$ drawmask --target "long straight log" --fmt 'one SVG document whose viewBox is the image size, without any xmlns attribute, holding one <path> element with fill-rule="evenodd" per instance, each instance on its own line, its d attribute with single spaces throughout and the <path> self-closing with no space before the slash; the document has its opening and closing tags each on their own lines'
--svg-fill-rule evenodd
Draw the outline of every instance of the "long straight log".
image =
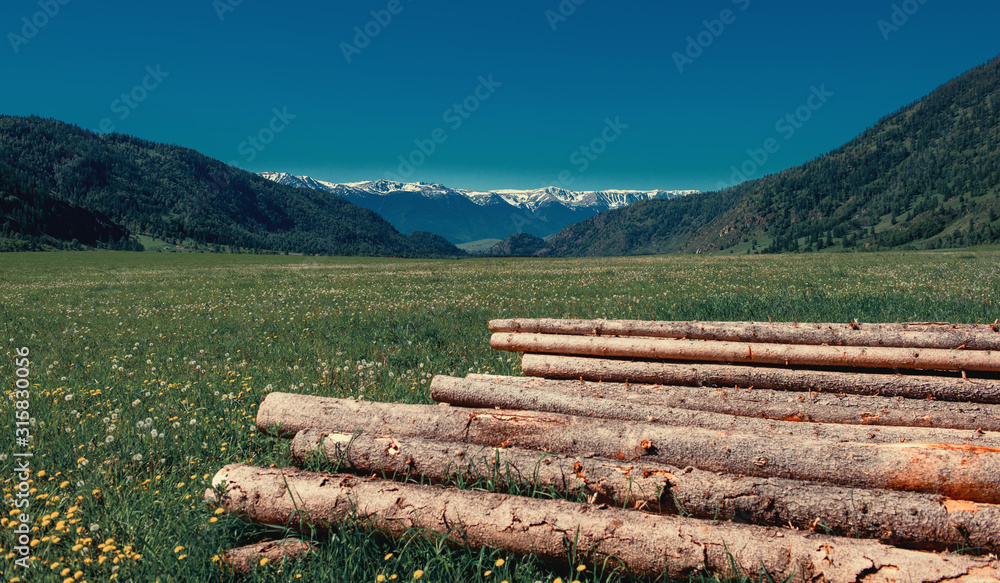
<svg viewBox="0 0 1000 583">
<path fill-rule="evenodd" d="M 662 516 L 556 500 L 544 500 L 361 478 L 353 476 L 310 472 L 293 468 L 259 468 L 243 465 L 227 465 L 213 477 L 213 486 L 226 489 L 220 500 L 211 489 L 206 492 L 206 500 L 248 520 L 311 532 L 359 519 L 362 524 L 398 537 L 414 527 L 438 533 L 455 543 L 472 547 L 497 546 L 520 554 L 534 553 L 552 560 L 619 564 L 637 575 L 688 578 L 704 567 L 726 573 L 731 559 L 743 572 L 756 573 L 761 566 L 776 580 L 845 583 L 863 580 L 867 582 L 1000 581 L 1000 564 L 997 560 L 954 555 L 939 555 L 895 548 L 874 541 L 832 537 L 769 527 L 703 521 L 672 516 Z M 578 549 L 578 556 L 568 557 L 568 549 Z"/>
<path fill-rule="evenodd" d="M 448 406 L 408 405 L 368 402 L 271 392 L 260 405 L 256 423 L 261 432 L 288 436 L 307 428 L 347 432 L 364 431 L 470 443 L 495 447 L 516 447 L 583 456 L 595 455 L 623 460 L 646 461 L 741 475 L 789 478 L 858 487 L 926 492 L 973 502 L 1000 503 L 1000 449 L 970 445 L 931 443 L 882 444 L 838 443 L 776 434 L 765 439 L 756 434 L 570 416 L 551 413 L 457 408 Z"/>
<path fill-rule="evenodd" d="M 975 549 L 981 552 L 1000 552 L 1000 506 L 950 500 L 928 494 L 836 487 L 775 478 L 744 478 L 661 464 L 638 464 L 509 448 L 502 449 L 413 438 L 307 430 L 297 433 L 291 444 L 292 459 L 301 464 L 315 455 L 339 467 L 348 466 L 356 472 L 391 475 L 396 479 L 412 476 L 443 482 L 461 477 L 497 479 L 509 485 L 514 479 L 538 489 L 551 488 L 565 496 L 584 494 L 591 501 L 675 514 L 681 512 L 696 517 L 818 530 L 828 534 L 878 539 L 891 544 L 929 550 Z"/>
<path fill-rule="evenodd" d="M 624 470 L 621 464 L 605 459 L 595 459 L 512 448 L 497 448 L 409 437 L 343 433 L 318 430 L 304 430 L 295 435 L 291 444 L 292 459 L 301 464 L 312 456 L 366 473 L 382 473 L 404 478 L 414 476 L 440 483 L 461 478 L 468 480 L 487 479 L 507 485 L 528 485 L 539 490 L 552 489 L 566 496 L 584 495 L 591 501 L 659 510 L 661 496 L 668 487 L 669 472 L 662 466 L 635 467 Z"/>
<path fill-rule="evenodd" d="M 922 399 L 929 398 L 947 401 L 964 401 L 995 404 L 1000 403 L 1000 381 L 993 380 L 952 378 L 921 375 L 902 375 L 863 373 L 850 373 L 764 367 L 634 361 L 613 359 L 526 353 L 522 359 L 522 371 L 525 375 L 555 379 L 574 379 L 655 384 L 756 388 L 797 391 L 809 391 Z"/>
<path fill-rule="evenodd" d="M 643 421 L 668 425 L 697 427 L 711 430 L 744 432 L 770 437 L 777 435 L 810 439 L 867 443 L 931 442 L 1000 448 L 1000 434 L 965 430 L 887 426 L 879 427 L 846 424 L 806 422 L 796 413 L 780 419 L 763 419 L 759 417 L 671 407 L 647 403 L 640 399 L 625 400 L 612 398 L 583 398 L 575 391 L 554 391 L 545 386 L 519 385 L 436 375 L 431 381 L 431 395 L 434 400 L 464 407 L 499 408 L 507 410 L 533 410 L 579 416 L 628 421 Z M 707 395 L 723 405 L 727 401 L 724 395 Z M 879 410 L 871 410 L 870 415 L 879 415 Z"/>
<path fill-rule="evenodd" d="M 927 348 L 981 350 L 1000 350 L 1000 324 L 961 325 L 940 323 L 877 324 L 726 322 L 548 319 L 508 319 L 489 321 L 489 330 L 494 333 L 507 332 L 606 336 L 639 336 L 712 340 L 723 341 L 792 344 Z"/>
<path fill-rule="evenodd" d="M 579 396 L 733 415 L 792 421 L 844 424 L 933 428 L 1000 432 L 1000 407 L 988 404 L 943 402 L 934 400 L 836 394 L 823 392 L 801 393 L 754 388 L 721 387 L 709 389 L 700 387 L 604 382 L 597 383 L 575 380 L 555 380 L 527 377 L 467 375 L 468 386 L 464 391 L 484 393 L 476 402 L 486 399 L 492 385 L 512 386 Z M 432 398 L 463 406 L 490 406 L 436 398 L 432 382 Z"/>
<path fill-rule="evenodd" d="M 746 363 L 779 365 L 938 370 L 1000 371 L 1000 352 L 929 349 L 815 346 L 808 345 L 764 344 L 661 338 L 607 337 L 520 333 L 496 333 L 491 337 L 491 347 L 497 350 L 615 357 Z"/>
</svg>

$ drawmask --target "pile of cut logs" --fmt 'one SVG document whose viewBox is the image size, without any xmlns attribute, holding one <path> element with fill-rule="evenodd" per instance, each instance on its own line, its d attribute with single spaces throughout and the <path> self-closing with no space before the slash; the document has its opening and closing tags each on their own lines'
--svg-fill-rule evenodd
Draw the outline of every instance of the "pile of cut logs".
<svg viewBox="0 0 1000 583">
<path fill-rule="evenodd" d="M 564 561 L 613 562 L 639 575 L 685 578 L 705 568 L 725 573 L 735 567 L 754 575 L 763 568 L 777 581 L 1000 581 L 1000 345 L 1000 324 L 823 324 L 561 320 L 491 320 L 492 348 L 523 353 L 523 377 L 483 375 L 433 378 L 430 395 L 441 405 L 406 405 L 273 393 L 260 404 L 257 421 L 260 431 L 291 439 L 292 458 L 299 463 L 318 457 L 355 473 L 331 473 L 230 464 L 217 473 L 206 499 L 248 520 L 313 532 L 357 516 L 368 526 L 398 536 L 415 527 L 439 533 L 460 544 L 495 546 Z M 514 491 L 560 492 L 562 501 L 439 486 L 457 480 L 485 479 Z"/>
</svg>

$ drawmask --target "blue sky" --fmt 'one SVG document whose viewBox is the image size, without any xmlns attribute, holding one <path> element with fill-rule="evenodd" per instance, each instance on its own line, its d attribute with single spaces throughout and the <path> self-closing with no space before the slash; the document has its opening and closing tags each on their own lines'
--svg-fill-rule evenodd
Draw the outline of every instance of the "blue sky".
<svg viewBox="0 0 1000 583">
<path fill-rule="evenodd" d="M 606 188 L 709 189 L 744 178 L 754 178 L 805 162 L 846 142 L 882 117 L 1000 53 L 997 31 L 1000 4 L 992 1 L 940 0 L 810 2 L 726 0 L 693 3 L 574 0 L 435 2 L 428 0 L 371 0 L 337 3 L 249 0 L 176 0 L 172 2 L 53 0 L 4 0 L 0 22 L 6 41 L 0 52 L 5 91 L 0 94 L 0 114 L 49 116 L 96 131 L 116 131 L 151 140 L 183 145 L 251 171 L 276 170 L 340 182 L 392 177 L 469 188 L 533 188 L 553 184 L 579 190 Z"/>
</svg>

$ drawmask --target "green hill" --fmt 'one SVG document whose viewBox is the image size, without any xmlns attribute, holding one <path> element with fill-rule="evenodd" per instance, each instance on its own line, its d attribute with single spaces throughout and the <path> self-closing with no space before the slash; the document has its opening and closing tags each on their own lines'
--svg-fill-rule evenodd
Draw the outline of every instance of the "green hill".
<svg viewBox="0 0 1000 583">
<path fill-rule="evenodd" d="M 51 119 L 1 116 L 0 121 L 0 250 L 90 247 L 118 249 L 140 249 L 137 234 L 209 250 L 228 249 L 344 255 L 426 256 L 465 255 L 462 251 L 430 234 L 402 235 L 377 214 L 331 194 L 280 185 L 182 147 L 155 143 L 120 134 L 100 135 Z"/>
<path fill-rule="evenodd" d="M 667 201 L 644 201 L 567 227 L 552 239 L 543 253 L 557 255 L 609 255 L 654 253 L 785 252 L 855 249 L 871 250 L 952 248 L 1000 242 L 1000 56 L 943 85 L 924 98 L 888 116 L 844 146 L 803 165 L 726 189 Z"/>
</svg>

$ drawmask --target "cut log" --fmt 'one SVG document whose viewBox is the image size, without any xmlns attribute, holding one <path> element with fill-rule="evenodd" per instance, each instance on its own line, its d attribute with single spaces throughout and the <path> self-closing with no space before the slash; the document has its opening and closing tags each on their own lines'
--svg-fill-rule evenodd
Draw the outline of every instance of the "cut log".
<svg viewBox="0 0 1000 583">
<path fill-rule="evenodd" d="M 549 386 L 533 386 L 528 383 L 514 384 L 466 379 L 437 375 L 431 381 L 431 395 L 434 400 L 464 407 L 499 408 L 509 410 L 533 410 L 579 416 L 628 421 L 643 421 L 668 425 L 697 427 L 714 430 L 752 433 L 770 437 L 776 435 L 822 440 L 876 443 L 932 442 L 1000 448 L 1000 434 L 964 430 L 889 426 L 877 427 L 854 424 L 807 422 L 794 412 L 780 419 L 761 419 L 759 413 L 753 416 L 670 407 L 647 403 L 640 399 L 614 399 L 614 388 L 609 388 L 610 398 L 581 398 L 580 392 L 565 389 L 558 391 L 551 390 L 551 383 L 566 383 L 566 381 L 549 381 Z M 733 389 L 715 395 L 700 389 L 707 400 L 713 398 L 721 405 L 727 405 L 726 397 Z M 862 414 L 879 415 L 880 408 Z M 753 414 L 762 411 L 759 406 L 748 410 Z"/>
<path fill-rule="evenodd" d="M 1000 326 L 920 323 L 902 324 L 868 324 L 739 322 L 697 322 L 613 320 L 534 319 L 490 320 L 489 329 L 493 333 L 508 332 L 602 336 L 637 336 L 786 344 L 833 345 L 879 347 L 899 347 L 981 350 L 1000 350 Z"/>
<path fill-rule="evenodd" d="M 516 447 L 574 455 L 611 457 L 616 459 L 661 463 L 740 475 L 789 478 L 858 487 L 926 492 L 964 500 L 992 503 L 1000 502 L 1000 486 L 995 479 L 1000 473 L 1000 449 L 979 446 L 933 443 L 867 444 L 848 442 L 841 443 L 777 434 L 763 438 L 757 434 L 571 416 L 540 412 L 471 409 L 443 406 L 389 404 L 271 392 L 258 408 L 257 425 L 262 432 L 289 436 L 304 429 L 318 429 L 353 433 L 357 431 L 420 437 L 498 447 Z"/>
<path fill-rule="evenodd" d="M 927 398 L 949 401 L 964 401 L 995 404 L 1000 403 L 1000 381 L 941 377 L 921 375 L 902 375 L 798 370 L 781 368 L 711 364 L 688 364 L 636 361 L 526 353 L 521 360 L 524 375 L 554 379 L 578 379 L 596 381 L 631 382 L 653 384 L 736 387 L 799 391 L 809 391 L 922 399 Z"/>
<path fill-rule="evenodd" d="M 622 464 L 605 459 L 594 459 L 513 448 L 505 449 L 400 436 L 377 436 L 363 433 L 353 434 L 306 429 L 296 434 L 291 444 L 291 456 L 298 463 L 304 463 L 311 455 L 319 455 L 321 459 L 361 472 L 393 475 L 402 478 L 414 476 L 440 483 L 461 478 L 468 480 L 485 479 L 508 486 L 513 483 L 541 490 L 552 489 L 566 496 L 585 495 L 589 501 L 660 510 L 660 498 L 667 487 L 668 471 L 661 465 L 623 469 Z"/>
<path fill-rule="evenodd" d="M 315 547 L 309 543 L 304 542 L 297 539 L 284 539 L 286 540 L 262 542 L 225 551 L 222 555 L 222 561 L 237 573 L 248 574 L 251 569 L 260 566 L 261 559 L 267 559 L 267 563 L 277 564 L 284 560 L 293 560 L 307 555 L 315 551 Z"/>
<path fill-rule="evenodd" d="M 932 349 L 885 348 L 748 343 L 661 338 L 607 337 L 520 333 L 496 333 L 491 338 L 491 348 L 508 351 L 584 355 L 605 357 L 663 359 L 691 361 L 733 362 L 757 364 L 895 369 L 990 371 L 1000 371 L 1000 352 Z"/>
<path fill-rule="evenodd" d="M 943 402 L 932 400 L 834 394 L 824 392 L 808 393 L 727 387 L 712 388 L 605 382 L 598 383 L 573 380 L 554 380 L 526 377 L 467 375 L 464 388 L 453 382 L 446 386 L 431 384 L 432 399 L 462 406 L 485 407 L 493 386 L 518 387 L 554 393 L 724 414 L 780 420 L 822 423 L 954 429 L 993 432 L 1000 432 L 1000 407 L 988 404 Z M 994 446 L 1000 447 L 1000 435 L 991 436 Z M 492 404 L 504 408 L 525 408 L 507 406 L 500 402 Z"/>
<path fill-rule="evenodd" d="M 567 502 L 366 479 L 353 476 L 309 472 L 293 468 L 259 468 L 243 465 L 228 465 L 215 475 L 212 486 L 225 488 L 221 500 L 209 489 L 206 499 L 247 520 L 312 532 L 357 519 L 363 525 L 399 537 L 412 527 L 435 532 L 460 545 L 501 547 L 517 553 L 534 553 L 553 560 L 619 564 L 637 575 L 688 578 L 704 567 L 727 573 L 731 560 L 744 572 L 756 574 L 761 566 L 776 580 L 843 582 L 884 582 L 1000 581 L 1000 564 L 994 559 L 932 554 L 894 548 L 874 541 L 833 537 L 768 527 L 704 521 Z M 568 549 L 577 549 L 577 557 L 568 557 Z"/>
<path fill-rule="evenodd" d="M 549 487 L 564 495 L 586 494 L 588 501 L 705 518 L 816 530 L 827 534 L 878 539 L 899 546 L 930 550 L 976 549 L 979 553 L 1000 551 L 1000 506 L 949 500 L 930 494 L 836 487 L 775 478 L 744 478 L 660 464 L 638 464 L 509 448 L 501 449 L 412 438 L 303 430 L 291 442 L 291 457 L 300 464 L 315 454 L 339 467 L 349 466 L 354 471 L 393 476 L 397 479 L 412 476 L 443 482 L 460 475 L 466 478 L 486 478 L 507 482 L 517 479 L 538 489 Z"/>
</svg>

